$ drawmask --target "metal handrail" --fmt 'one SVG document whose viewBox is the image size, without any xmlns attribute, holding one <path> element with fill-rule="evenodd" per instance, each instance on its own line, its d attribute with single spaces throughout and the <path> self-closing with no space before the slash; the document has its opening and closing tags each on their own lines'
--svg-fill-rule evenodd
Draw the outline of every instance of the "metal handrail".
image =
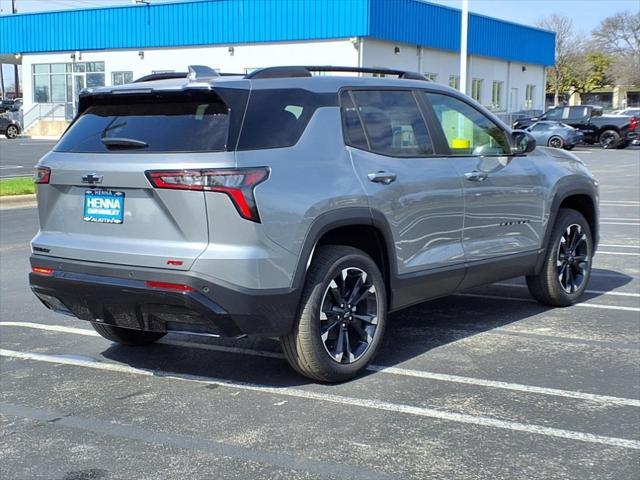
<svg viewBox="0 0 640 480">
<path fill-rule="evenodd" d="M 31 107 L 28 111 L 23 114 L 23 130 L 26 130 L 32 126 L 37 122 L 44 119 L 48 119 L 53 120 L 62 118 L 63 119 L 67 118 L 67 103 L 37 103 Z M 60 110 L 62 111 L 60 115 Z"/>
</svg>

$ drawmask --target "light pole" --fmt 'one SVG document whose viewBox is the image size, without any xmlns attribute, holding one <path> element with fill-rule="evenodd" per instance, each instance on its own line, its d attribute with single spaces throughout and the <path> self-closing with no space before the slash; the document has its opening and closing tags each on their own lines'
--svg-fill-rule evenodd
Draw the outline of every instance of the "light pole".
<svg viewBox="0 0 640 480">
<path fill-rule="evenodd" d="M 16 99 L 19 95 L 19 75 L 18 70 L 17 59 L 16 58 L 16 62 L 14 65 L 14 71 L 15 93 L 15 97 Z M 16 4 L 16 0 L 12 0 L 12 14 L 16 14 L 17 12 Z"/>
<path fill-rule="evenodd" d="M 460 89 L 461 93 L 466 94 L 467 92 L 467 54 L 468 32 L 468 20 L 469 0 L 462 0 L 461 23 L 460 48 Z"/>
</svg>

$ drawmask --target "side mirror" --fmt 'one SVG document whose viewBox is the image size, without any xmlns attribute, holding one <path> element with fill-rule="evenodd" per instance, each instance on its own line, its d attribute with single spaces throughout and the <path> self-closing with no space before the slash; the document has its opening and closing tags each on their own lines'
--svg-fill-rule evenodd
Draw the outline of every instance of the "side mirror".
<svg viewBox="0 0 640 480">
<path fill-rule="evenodd" d="M 520 154 L 525 154 L 533 151 L 536 147 L 536 141 L 534 137 L 526 131 L 522 130 L 514 130 L 512 133 L 512 152 L 517 155 Z"/>
</svg>

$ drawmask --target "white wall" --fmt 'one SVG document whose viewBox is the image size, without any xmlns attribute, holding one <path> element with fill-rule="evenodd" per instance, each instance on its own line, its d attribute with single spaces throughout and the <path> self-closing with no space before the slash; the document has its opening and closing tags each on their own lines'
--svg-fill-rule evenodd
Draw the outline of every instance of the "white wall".
<svg viewBox="0 0 640 480">
<path fill-rule="evenodd" d="M 494 80 L 503 82 L 502 101 L 503 111 L 515 111 L 523 109 L 527 84 L 535 85 L 534 109 L 544 109 L 544 68 L 539 65 L 517 63 L 485 57 L 468 56 L 468 76 L 467 93 L 471 95 L 471 85 L 474 78 L 483 80 L 480 102 L 490 108 L 492 99 L 492 88 Z M 362 43 L 362 65 L 368 67 L 384 67 L 411 70 L 423 73 L 437 73 L 437 82 L 448 85 L 450 75 L 459 76 L 459 55 L 454 52 L 421 48 L 407 44 L 382 41 L 366 38 Z M 511 88 L 517 89 L 517 95 L 511 103 Z M 401 50 L 397 55 L 394 50 L 396 46 Z"/>
<path fill-rule="evenodd" d="M 229 46 L 147 49 L 143 49 L 144 57 L 140 58 L 138 49 L 81 52 L 81 61 L 105 61 L 105 84 L 111 85 L 111 73 L 115 71 L 132 71 L 134 79 L 157 70 L 186 71 L 188 65 L 195 64 L 205 65 L 227 72 L 244 73 L 244 69 L 281 65 L 303 65 L 307 64 L 355 66 L 396 68 L 437 74 L 437 82 L 448 84 L 450 75 L 459 75 L 459 58 L 458 53 L 417 47 L 413 45 L 363 38 L 360 43 L 360 52 L 349 39 L 323 41 L 234 45 L 233 56 L 229 51 Z M 481 104 L 491 106 L 492 81 L 496 80 L 503 81 L 503 110 L 516 111 L 523 108 L 527 83 L 535 86 L 534 109 L 544 109 L 544 70 L 542 66 L 518 63 L 483 57 L 469 56 L 467 93 L 471 93 L 472 78 L 483 78 Z M 71 52 L 42 54 L 24 54 L 23 59 L 23 84 L 25 112 L 33 105 L 32 65 L 40 63 L 71 63 Z M 511 102 L 511 89 L 517 89 L 517 96 Z M 393 51 L 397 45 L 401 51 L 397 54 Z"/>
<path fill-rule="evenodd" d="M 122 50 L 81 52 L 81 62 L 105 61 L 105 80 L 107 85 L 111 85 L 111 73 L 115 71 L 132 71 L 134 80 L 155 70 L 165 70 L 186 71 L 189 65 L 206 65 L 224 72 L 243 73 L 245 68 L 255 68 L 280 65 L 358 65 L 358 52 L 349 39 L 336 40 L 311 42 L 271 43 L 244 45 L 234 45 L 233 56 L 229 51 L 229 46 Z M 23 55 L 23 90 L 25 112 L 33 105 L 33 86 L 32 65 L 42 63 L 70 63 L 72 51 L 60 53 L 28 54 Z M 138 52 L 144 51 L 144 58 L 140 58 Z"/>
</svg>

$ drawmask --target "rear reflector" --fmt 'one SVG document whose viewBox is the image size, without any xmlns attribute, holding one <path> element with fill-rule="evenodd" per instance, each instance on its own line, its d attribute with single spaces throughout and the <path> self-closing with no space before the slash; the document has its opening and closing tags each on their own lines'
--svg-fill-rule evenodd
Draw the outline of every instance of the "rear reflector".
<svg viewBox="0 0 640 480">
<path fill-rule="evenodd" d="M 630 130 L 635 131 L 638 125 L 638 118 L 634 117 L 632 117 L 630 121 Z"/>
<path fill-rule="evenodd" d="M 254 188 L 259 184 L 267 179 L 270 171 L 265 166 L 256 168 L 236 168 L 193 170 L 147 171 L 146 176 L 155 188 L 182 190 L 205 191 L 224 193 L 229 197 L 238 212 L 243 218 L 256 222 L 260 221 L 254 194 Z"/>
<path fill-rule="evenodd" d="M 177 284 L 165 282 L 151 281 L 146 281 L 145 283 L 147 287 L 159 289 L 176 291 L 183 292 L 188 292 L 196 290 L 192 287 L 187 285 L 181 284 Z"/>
<path fill-rule="evenodd" d="M 47 167 L 37 167 L 34 176 L 34 183 L 37 184 L 48 184 L 50 180 L 50 176 L 51 170 Z"/>
<path fill-rule="evenodd" d="M 32 267 L 32 273 L 34 273 L 42 275 L 51 276 L 54 274 L 54 270 L 49 268 L 37 267 Z"/>
</svg>

